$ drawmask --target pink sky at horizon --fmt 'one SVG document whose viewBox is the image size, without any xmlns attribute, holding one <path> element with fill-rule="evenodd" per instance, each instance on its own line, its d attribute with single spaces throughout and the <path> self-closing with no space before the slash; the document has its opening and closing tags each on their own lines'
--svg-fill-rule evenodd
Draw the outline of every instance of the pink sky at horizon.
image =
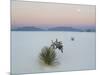
<svg viewBox="0 0 100 75">
<path fill-rule="evenodd" d="M 94 5 L 80 5 L 68 4 L 64 4 L 48 3 L 37 2 L 21 1 L 12 1 L 11 4 L 12 4 L 11 9 L 11 25 L 16 26 L 32 25 L 35 26 L 33 25 L 40 26 L 50 26 L 52 27 L 54 25 L 60 26 L 63 25 L 67 26 L 68 25 L 74 26 L 81 25 L 86 26 L 84 25 L 89 26 L 95 26 L 96 24 L 96 6 Z"/>
</svg>

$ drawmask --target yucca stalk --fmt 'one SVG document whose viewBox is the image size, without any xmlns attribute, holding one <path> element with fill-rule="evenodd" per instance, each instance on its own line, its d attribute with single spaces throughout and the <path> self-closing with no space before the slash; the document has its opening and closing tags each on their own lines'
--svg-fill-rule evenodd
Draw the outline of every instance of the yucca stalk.
<svg viewBox="0 0 100 75">
<path fill-rule="evenodd" d="M 55 51 L 56 50 L 50 47 L 45 47 L 41 50 L 40 57 L 40 58 L 45 64 L 51 66 L 49 65 L 54 65 L 55 64 L 57 59 L 56 56 L 57 56 Z"/>
</svg>

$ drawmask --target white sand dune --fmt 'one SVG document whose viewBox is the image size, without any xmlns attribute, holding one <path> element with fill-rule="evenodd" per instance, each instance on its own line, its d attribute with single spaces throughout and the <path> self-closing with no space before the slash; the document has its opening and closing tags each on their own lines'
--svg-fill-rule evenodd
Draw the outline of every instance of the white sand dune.
<svg viewBox="0 0 100 75">
<path fill-rule="evenodd" d="M 11 72 L 16 74 L 29 73 L 45 72 L 60 71 L 66 71 L 83 70 L 92 70 L 96 68 L 96 48 L 95 44 L 96 40 L 94 39 L 96 39 L 95 34 L 96 36 L 95 32 L 24 32 L 26 31 L 22 32 L 18 31 L 19 32 L 13 31 L 11 33 L 11 60 L 12 58 L 11 65 Z M 51 40 L 56 40 L 57 37 L 59 41 L 63 41 L 64 47 L 64 53 L 61 53 L 61 52 L 57 50 L 58 56 L 59 65 L 55 67 L 51 68 L 47 68 L 40 65 L 38 61 L 39 59 L 39 57 L 38 57 L 41 50 L 44 46 L 49 46 L 51 44 Z M 74 37 L 74 41 L 71 40 L 71 37 Z"/>
</svg>

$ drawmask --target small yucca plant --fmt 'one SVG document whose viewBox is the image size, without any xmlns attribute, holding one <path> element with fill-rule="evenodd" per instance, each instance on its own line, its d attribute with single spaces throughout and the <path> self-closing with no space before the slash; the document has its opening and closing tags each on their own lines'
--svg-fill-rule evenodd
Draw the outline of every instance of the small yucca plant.
<svg viewBox="0 0 100 75">
<path fill-rule="evenodd" d="M 44 64 L 51 66 L 55 64 L 56 62 L 57 64 L 57 56 L 55 51 L 56 50 L 50 47 L 44 47 L 41 51 L 40 56 L 40 60 L 44 62 Z"/>
</svg>

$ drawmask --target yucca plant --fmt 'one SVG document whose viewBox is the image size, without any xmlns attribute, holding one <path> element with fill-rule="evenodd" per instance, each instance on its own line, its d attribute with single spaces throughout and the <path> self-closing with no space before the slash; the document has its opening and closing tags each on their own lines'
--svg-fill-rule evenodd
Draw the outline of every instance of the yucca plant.
<svg viewBox="0 0 100 75">
<path fill-rule="evenodd" d="M 41 51 L 40 56 L 40 60 L 44 62 L 44 64 L 51 66 L 55 64 L 56 62 L 57 64 L 57 55 L 55 51 L 56 50 L 50 47 L 44 47 Z"/>
</svg>

